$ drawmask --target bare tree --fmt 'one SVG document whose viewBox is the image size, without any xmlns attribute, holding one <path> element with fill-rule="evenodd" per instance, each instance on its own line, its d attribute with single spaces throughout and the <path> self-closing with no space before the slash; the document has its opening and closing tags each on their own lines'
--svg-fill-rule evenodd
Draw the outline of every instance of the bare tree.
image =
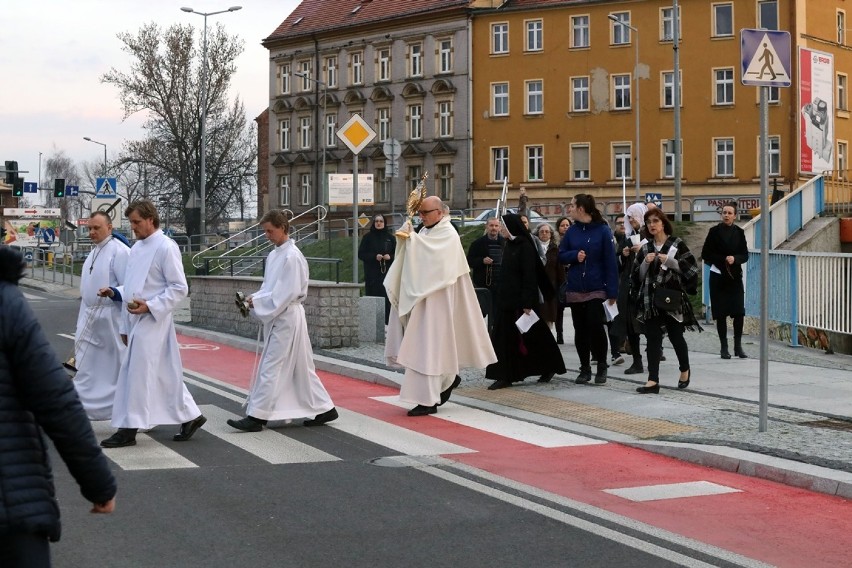
<svg viewBox="0 0 852 568">
<path fill-rule="evenodd" d="M 154 201 L 167 196 L 172 205 L 192 203 L 198 193 L 200 178 L 201 119 L 202 109 L 206 107 L 207 122 L 206 181 L 205 191 L 207 222 L 211 227 L 239 207 L 238 201 L 248 176 L 256 171 L 256 147 L 253 124 L 247 120 L 243 103 L 237 97 L 232 103 L 226 98 L 235 69 L 234 61 L 243 49 L 243 42 L 235 36 L 229 36 L 220 23 L 208 31 L 206 89 L 202 100 L 203 69 L 201 47 L 193 26 L 174 25 L 164 30 L 154 23 L 143 26 L 136 35 L 121 32 L 118 36 L 133 59 L 128 73 L 112 68 L 101 80 L 118 88 L 126 117 L 138 112 L 147 112 L 145 139 L 126 142 L 121 156 L 114 165 L 131 172 L 131 164 L 143 168 L 133 174 L 141 190 L 135 190 L 136 195 L 146 195 Z M 197 209 L 183 209 L 188 234 L 199 233 L 200 223 Z"/>
</svg>

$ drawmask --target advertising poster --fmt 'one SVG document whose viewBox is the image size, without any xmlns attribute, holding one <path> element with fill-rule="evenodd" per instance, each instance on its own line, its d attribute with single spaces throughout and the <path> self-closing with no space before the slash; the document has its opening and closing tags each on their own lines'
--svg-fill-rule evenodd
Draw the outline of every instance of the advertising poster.
<svg viewBox="0 0 852 568">
<path fill-rule="evenodd" d="M 800 162 L 799 169 L 800 173 L 819 174 L 833 169 L 834 107 L 834 90 L 833 55 L 800 47 L 799 52 L 799 100 L 801 105 L 800 112 L 799 145 Z"/>
<path fill-rule="evenodd" d="M 4 244 L 23 247 L 49 246 L 59 241 L 60 219 L 7 219 L 4 223 L 6 233 Z"/>
</svg>

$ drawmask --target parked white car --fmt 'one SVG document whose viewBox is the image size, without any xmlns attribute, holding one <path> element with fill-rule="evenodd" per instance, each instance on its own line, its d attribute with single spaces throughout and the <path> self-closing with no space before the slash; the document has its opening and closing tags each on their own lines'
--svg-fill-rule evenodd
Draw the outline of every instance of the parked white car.
<svg viewBox="0 0 852 568">
<path fill-rule="evenodd" d="M 464 221 L 464 226 L 484 225 L 488 218 L 496 216 L 496 209 L 493 208 L 487 209 L 478 214 L 475 218 Z M 548 220 L 535 211 L 530 211 L 528 216 L 532 229 L 540 223 Z M 517 208 L 509 208 L 506 212 L 513 213 L 517 213 Z"/>
</svg>

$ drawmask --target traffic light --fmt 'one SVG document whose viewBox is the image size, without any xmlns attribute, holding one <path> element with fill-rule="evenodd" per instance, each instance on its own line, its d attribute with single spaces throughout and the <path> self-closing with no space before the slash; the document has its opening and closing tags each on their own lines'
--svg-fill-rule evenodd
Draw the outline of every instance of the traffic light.
<svg viewBox="0 0 852 568">
<path fill-rule="evenodd" d="M 17 177 L 18 167 L 17 161 L 11 161 L 7 160 L 5 163 L 5 183 L 9 185 L 13 185 Z"/>
<path fill-rule="evenodd" d="M 60 198 L 65 197 L 65 178 L 56 178 L 54 184 L 54 197 Z"/>
<path fill-rule="evenodd" d="M 24 182 L 24 178 L 16 176 L 13 187 L 13 197 L 23 197 Z"/>
</svg>

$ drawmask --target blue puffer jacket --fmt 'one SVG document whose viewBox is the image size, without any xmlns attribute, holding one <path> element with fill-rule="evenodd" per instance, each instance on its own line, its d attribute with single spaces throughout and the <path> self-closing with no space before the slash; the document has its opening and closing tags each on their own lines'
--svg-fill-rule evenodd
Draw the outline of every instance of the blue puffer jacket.
<svg viewBox="0 0 852 568">
<path fill-rule="evenodd" d="M 568 230 L 559 243 L 559 262 L 568 266 L 566 270 L 566 286 L 570 292 L 584 292 L 605 291 L 607 299 L 616 299 L 618 295 L 618 273 L 612 234 L 606 223 L 583 223 L 575 222 Z M 580 250 L 586 251 L 586 260 L 579 264 L 577 257 Z"/>
<path fill-rule="evenodd" d="M 17 286 L 16 268 L 10 265 L 9 247 L 0 246 L 0 534 L 19 533 L 41 534 L 55 541 L 60 537 L 59 512 L 45 440 L 39 427 L 49 436 L 74 477 L 80 485 L 82 495 L 92 503 L 106 503 L 116 494 L 116 484 L 71 381 L 49 344 L 34 314 Z"/>
</svg>

